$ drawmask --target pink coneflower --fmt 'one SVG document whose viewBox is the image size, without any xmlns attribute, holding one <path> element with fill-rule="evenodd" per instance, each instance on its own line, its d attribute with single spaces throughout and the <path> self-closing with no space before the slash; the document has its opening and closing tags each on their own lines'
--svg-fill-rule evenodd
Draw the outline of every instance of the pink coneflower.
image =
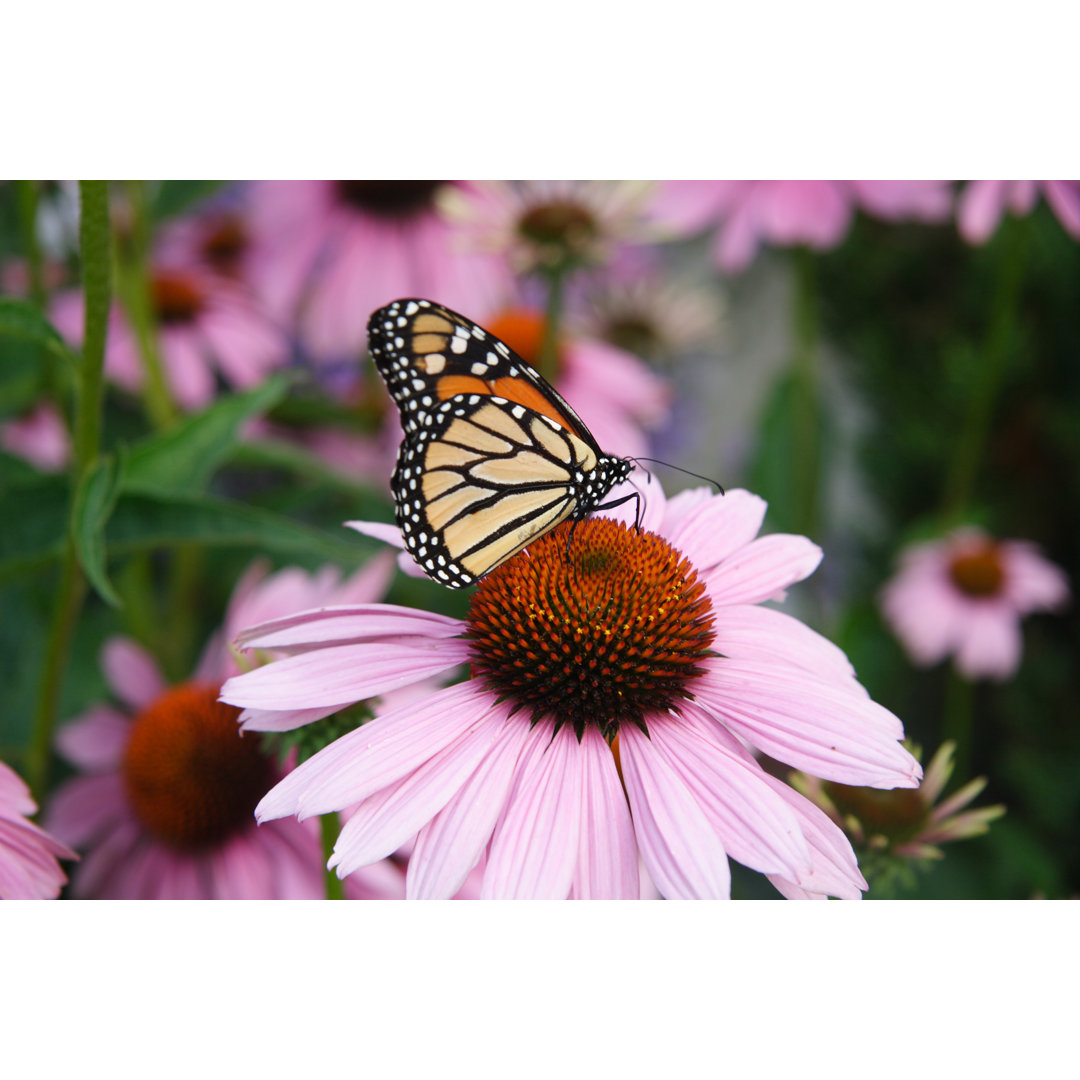
<svg viewBox="0 0 1080 1080">
<path fill-rule="evenodd" d="M 488 255 L 462 249 L 454 227 L 442 210 L 441 198 L 456 185 L 448 181 L 298 181 L 264 182 L 253 185 L 250 193 L 251 225 L 265 248 L 254 274 L 268 304 L 283 318 L 298 316 L 301 341 L 319 359 L 336 359 L 362 356 L 368 317 L 372 311 L 400 295 L 433 296 L 452 307 L 467 311 L 486 309 L 505 282 L 501 266 Z"/>
<path fill-rule="evenodd" d="M 155 263 L 150 272 L 150 302 L 158 329 L 158 343 L 165 376 L 174 400 L 185 410 L 204 408 L 216 396 L 215 371 L 233 388 L 253 387 L 290 359 L 287 338 L 242 288 L 199 265 L 173 261 Z M 145 372 L 134 331 L 119 311 L 114 310 L 107 340 L 106 372 L 118 385 L 137 393 L 145 383 Z M 81 342 L 83 333 L 83 302 L 79 292 L 56 297 L 51 316 L 59 329 L 74 342 Z"/>
<path fill-rule="evenodd" d="M 0 900 L 56 898 L 67 879 L 57 859 L 78 859 L 77 854 L 26 818 L 38 810 L 26 784 L 9 766 L 0 761 Z"/>
<path fill-rule="evenodd" d="M 238 711 L 217 701 L 223 678 L 240 670 L 218 634 L 209 644 L 189 682 L 168 686 L 151 656 L 132 641 L 114 637 L 103 647 L 102 662 L 106 679 L 121 706 L 99 704 L 60 731 L 57 741 L 62 754 L 84 774 L 59 787 L 49 806 L 48 822 L 56 834 L 86 852 L 71 889 L 79 897 L 127 899 L 184 898 L 321 898 L 325 890 L 319 829 L 293 821 L 277 822 L 270 828 L 256 828 L 252 813 L 257 801 L 283 773 L 261 749 L 259 738 L 236 738 Z M 361 603 L 382 594 L 393 563 L 382 558 L 344 582 L 333 568 L 311 575 L 292 568 L 262 579 L 264 568 L 256 567 L 237 585 L 224 626 L 229 636 L 252 618 L 271 617 L 304 604 Z M 358 897 L 401 895 L 402 874 L 382 864 L 356 882 L 349 894 Z"/>
<path fill-rule="evenodd" d="M 461 225 L 466 243 L 505 257 L 513 273 L 556 272 L 609 260 L 620 245 L 656 237 L 649 216 L 649 201 L 657 185 L 651 182 L 585 180 L 534 181 L 485 181 L 451 194 L 446 200 L 447 211 Z"/>
<path fill-rule="evenodd" d="M 719 223 L 712 251 L 715 263 L 726 272 L 740 272 L 752 262 L 762 242 L 784 247 L 803 245 L 819 252 L 836 247 L 848 232 L 856 208 L 889 221 L 943 222 L 950 213 L 952 197 L 947 181 L 844 181 L 750 180 L 744 181 L 667 181 L 653 208 L 658 222 L 676 231 L 691 232 Z"/>
<path fill-rule="evenodd" d="M 968 182 L 960 196 L 957 212 L 959 232 L 968 243 L 977 245 L 985 243 L 994 232 L 1003 214 L 1007 211 L 1016 216 L 1025 216 L 1033 210 L 1039 194 L 1043 195 L 1064 229 L 1075 239 L 1080 240 L 1080 180 L 976 180 Z"/>
<path fill-rule="evenodd" d="M 609 343 L 566 334 L 557 343 L 557 371 L 550 380 L 581 416 L 601 447 L 607 452 L 623 456 L 635 456 L 648 452 L 647 432 L 660 426 L 668 418 L 672 393 L 666 381 L 655 374 L 637 357 Z M 535 367 L 541 367 L 539 355 L 544 332 L 543 315 L 526 308 L 509 308 L 484 321 L 485 328 Z"/>
<path fill-rule="evenodd" d="M 256 812 L 261 821 L 322 814 L 356 804 L 331 860 L 343 877 L 417 838 L 406 876 L 410 897 L 450 897 L 478 864 L 483 872 L 482 896 L 493 898 L 637 898 L 639 852 L 656 887 L 667 897 L 727 897 L 730 857 L 768 875 L 784 895 L 858 897 L 865 885 L 848 842 L 821 810 L 761 768 L 748 747 L 838 783 L 915 787 L 922 771 L 901 744 L 901 721 L 868 698 L 841 651 L 793 618 L 760 605 L 814 570 L 821 550 L 802 536 L 757 537 L 766 504 L 748 492 L 687 491 L 668 501 L 651 485 L 641 533 L 623 522 L 600 516 L 553 531 L 480 581 L 465 621 L 387 604 L 301 614 L 246 631 L 241 646 L 293 654 L 225 683 L 221 699 L 243 708 L 244 727 L 278 729 L 299 726 L 313 710 L 328 711 L 468 664 L 470 678 L 379 716 L 303 763 L 262 800 Z"/>
<path fill-rule="evenodd" d="M 0 445 L 8 452 L 24 459 L 46 472 L 58 472 L 66 467 L 71 455 L 71 441 L 66 425 L 55 407 L 47 403 L 40 403 L 22 417 L 0 424 Z"/>
<path fill-rule="evenodd" d="M 921 666 L 933 665 L 952 654 L 958 671 L 969 678 L 1007 679 L 1017 670 L 1021 656 L 1020 619 L 1031 612 L 1058 608 L 1066 602 L 1069 592 L 1065 573 L 1041 556 L 1034 545 L 1021 541 L 996 541 L 977 529 L 961 529 L 938 541 L 912 545 L 902 553 L 899 571 L 883 590 L 881 602 L 885 617 L 915 663 Z"/>
</svg>

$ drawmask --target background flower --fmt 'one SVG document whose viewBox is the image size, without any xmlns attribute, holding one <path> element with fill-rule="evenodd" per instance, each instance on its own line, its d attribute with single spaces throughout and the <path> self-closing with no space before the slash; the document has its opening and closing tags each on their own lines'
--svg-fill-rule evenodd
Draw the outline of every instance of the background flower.
<svg viewBox="0 0 1080 1080">
<path fill-rule="evenodd" d="M 883 613 L 915 663 L 929 666 L 952 654 L 958 670 L 969 678 L 1007 679 L 1015 673 L 1021 658 L 1020 618 L 1035 611 L 1060 609 L 1070 595 L 1064 573 L 1040 555 L 1033 545 L 1020 541 L 995 541 L 979 530 L 962 529 L 941 540 L 913 545 L 902 554 L 900 567 L 894 579 L 884 589 L 881 599 Z"/>
<path fill-rule="evenodd" d="M 998 180 L 978 180 L 967 183 L 960 197 L 957 215 L 960 233 L 967 242 L 973 244 L 984 244 L 995 230 L 1005 210 L 1016 216 L 1024 216 L 1032 211 L 1041 192 L 1065 231 L 1075 239 L 1080 239 L 1080 181 L 1056 180 L 1035 181 L 1031 180 L 1002 181 Z"/>
</svg>

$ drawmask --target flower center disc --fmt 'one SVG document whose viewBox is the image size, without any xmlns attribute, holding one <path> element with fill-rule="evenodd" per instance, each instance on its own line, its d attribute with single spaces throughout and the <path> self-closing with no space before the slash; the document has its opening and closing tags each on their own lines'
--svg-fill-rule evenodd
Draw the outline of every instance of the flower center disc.
<svg viewBox="0 0 1080 1080">
<path fill-rule="evenodd" d="M 227 276 L 237 276 L 242 258 L 248 250 L 250 239 L 243 221 L 237 214 L 222 213 L 209 222 L 201 242 L 200 249 L 203 256 L 217 271 Z"/>
<path fill-rule="evenodd" d="M 123 765 L 126 789 L 137 817 L 156 838 L 175 849 L 190 851 L 214 846 L 253 822 L 252 813 L 260 797 L 274 784 L 271 762 L 261 755 L 256 737 L 241 738 L 237 723 L 238 709 L 217 701 L 217 687 L 184 683 L 168 690 L 135 718 Z"/>
<path fill-rule="evenodd" d="M 950 574 L 954 583 L 961 592 L 973 597 L 985 597 L 997 595 L 1001 590 L 1004 580 L 1004 571 L 997 545 L 983 542 L 952 559 L 949 568 Z"/>
<path fill-rule="evenodd" d="M 339 198 L 347 205 L 377 217 L 392 219 L 408 218 L 430 207 L 435 193 L 444 182 L 437 180 L 422 181 L 400 180 L 343 180 L 336 183 Z"/>
<path fill-rule="evenodd" d="M 205 301 L 205 293 L 201 284 L 191 276 L 180 271 L 160 269 L 154 272 L 151 281 L 151 298 L 159 322 L 164 325 L 174 325 L 192 322 L 202 309 Z"/>
<path fill-rule="evenodd" d="M 472 643 L 472 672 L 501 697 L 530 712 L 533 720 L 550 715 L 558 724 L 571 723 L 580 740 L 588 723 L 596 724 L 609 742 L 623 720 L 645 728 L 646 713 L 665 710 L 690 696 L 685 685 L 704 670 L 697 663 L 709 654 L 713 636 L 711 603 L 690 562 L 660 537 L 636 531 L 610 519 L 592 518 L 578 523 L 572 534 L 567 522 L 480 580 L 470 605 L 467 636 Z"/>
</svg>

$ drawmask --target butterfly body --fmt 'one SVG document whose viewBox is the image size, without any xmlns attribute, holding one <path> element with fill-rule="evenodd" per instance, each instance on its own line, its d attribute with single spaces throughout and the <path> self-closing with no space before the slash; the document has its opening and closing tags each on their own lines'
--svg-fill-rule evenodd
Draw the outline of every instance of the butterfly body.
<svg viewBox="0 0 1080 1080">
<path fill-rule="evenodd" d="M 531 367 L 502 342 L 466 318 L 426 299 L 401 299 L 375 312 L 368 323 L 369 346 L 377 367 L 401 413 L 404 435 L 392 483 L 397 521 L 407 550 L 430 577 L 451 588 L 468 586 L 564 520 L 585 518 L 634 467 L 631 461 L 604 454 L 585 425 L 563 398 Z"/>
</svg>

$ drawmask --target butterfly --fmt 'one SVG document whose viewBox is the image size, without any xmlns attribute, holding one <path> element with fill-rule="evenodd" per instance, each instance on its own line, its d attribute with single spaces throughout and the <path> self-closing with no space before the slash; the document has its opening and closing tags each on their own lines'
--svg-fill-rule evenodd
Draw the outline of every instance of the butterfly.
<svg viewBox="0 0 1080 1080">
<path fill-rule="evenodd" d="M 542 376 L 501 341 L 465 317 L 427 299 L 399 299 L 372 313 L 368 326 L 368 343 L 374 362 L 400 412 L 404 434 L 392 483 L 397 521 L 406 549 L 429 577 L 450 588 L 469 586 L 565 520 L 579 521 L 594 511 L 640 497 L 635 493 L 603 506 L 602 499 L 635 468 L 632 461 L 604 454 L 580 417 Z"/>
</svg>

